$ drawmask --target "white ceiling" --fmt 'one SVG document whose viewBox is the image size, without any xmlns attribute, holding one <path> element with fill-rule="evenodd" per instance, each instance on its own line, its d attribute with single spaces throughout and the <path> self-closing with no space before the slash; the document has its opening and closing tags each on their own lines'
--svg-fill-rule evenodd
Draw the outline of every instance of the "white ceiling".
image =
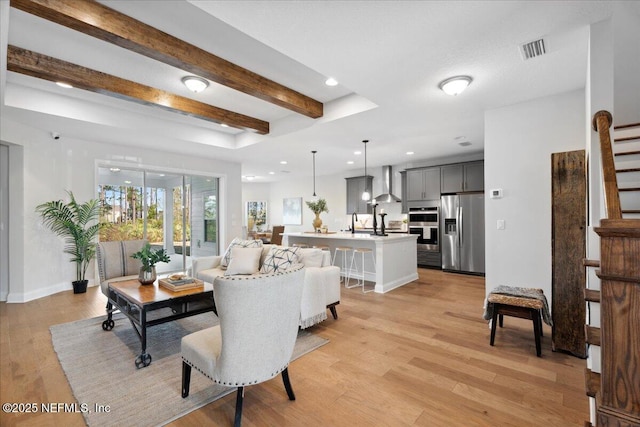
<svg viewBox="0 0 640 427">
<path fill-rule="evenodd" d="M 313 120 L 214 83 L 202 94 L 190 94 L 179 80 L 188 73 L 7 6 L 8 0 L 2 0 L 2 12 L 9 11 L 9 29 L 2 31 L 2 52 L 11 44 L 271 122 L 271 133 L 263 136 L 142 105 L 76 89 L 64 90 L 49 82 L 6 71 L 6 56 L 2 62 L 2 116 L 71 138 L 150 147 L 241 162 L 243 175 L 256 176 L 255 183 L 311 175 L 312 150 L 317 150 L 317 175 L 353 170 L 361 174 L 365 159 L 352 153 L 363 148 L 361 141 L 368 138 L 368 166 L 414 164 L 426 159 L 481 152 L 484 147 L 484 110 L 585 87 L 589 24 L 611 17 L 614 2 L 602 1 L 224 1 L 102 1 L 106 5 L 237 64 L 325 103 L 325 117 Z M 458 97 L 447 96 L 437 88 L 441 80 L 460 73 L 474 77 L 470 87 Z M 548 54 L 524 62 L 520 56 L 519 44 L 544 37 Z M 331 88 L 323 83 L 329 75 L 341 83 Z M 457 145 L 461 140 L 472 142 L 467 147 Z"/>
</svg>

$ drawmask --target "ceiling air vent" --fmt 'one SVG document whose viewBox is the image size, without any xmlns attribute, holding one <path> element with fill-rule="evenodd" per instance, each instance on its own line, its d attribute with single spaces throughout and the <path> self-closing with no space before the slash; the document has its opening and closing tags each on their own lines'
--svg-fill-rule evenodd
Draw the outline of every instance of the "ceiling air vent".
<svg viewBox="0 0 640 427">
<path fill-rule="evenodd" d="M 546 53 L 544 38 L 520 45 L 520 50 L 523 60 L 527 60 L 536 57 L 540 56 Z"/>
</svg>

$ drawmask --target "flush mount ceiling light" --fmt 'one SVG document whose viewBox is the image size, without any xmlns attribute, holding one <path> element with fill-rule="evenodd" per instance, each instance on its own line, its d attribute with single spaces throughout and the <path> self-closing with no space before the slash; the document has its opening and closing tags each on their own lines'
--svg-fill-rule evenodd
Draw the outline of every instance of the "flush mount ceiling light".
<svg viewBox="0 0 640 427">
<path fill-rule="evenodd" d="M 441 82 L 438 86 L 442 91 L 449 95 L 455 96 L 463 92 L 472 81 L 472 78 L 469 76 L 456 76 L 447 79 Z"/>
<path fill-rule="evenodd" d="M 334 78 L 333 77 L 329 77 L 325 82 L 326 85 L 329 86 L 334 86 L 338 85 L 338 81 Z"/>
<path fill-rule="evenodd" d="M 190 90 L 196 93 L 202 92 L 204 90 L 208 87 L 209 83 L 208 81 L 200 77 L 194 76 L 186 76 L 181 79 L 184 85 Z"/>
</svg>

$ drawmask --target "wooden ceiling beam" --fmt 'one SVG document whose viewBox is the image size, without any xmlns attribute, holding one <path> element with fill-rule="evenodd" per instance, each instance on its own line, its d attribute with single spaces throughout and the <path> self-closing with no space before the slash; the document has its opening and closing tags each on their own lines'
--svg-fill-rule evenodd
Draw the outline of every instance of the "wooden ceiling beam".
<svg viewBox="0 0 640 427">
<path fill-rule="evenodd" d="M 11 0 L 10 6 L 111 43 L 224 85 L 282 107 L 312 118 L 323 117 L 323 104 L 318 101 L 230 62 L 155 28 L 94 1 L 62 0 Z"/>
<path fill-rule="evenodd" d="M 54 82 L 66 82 L 78 88 L 123 99 L 145 105 L 150 105 L 170 111 L 220 124 L 224 124 L 236 128 L 255 131 L 260 134 L 267 134 L 269 130 L 269 123 L 258 119 L 213 106 L 151 87 L 94 70 L 14 46 L 9 45 L 7 52 L 7 70 Z"/>
</svg>

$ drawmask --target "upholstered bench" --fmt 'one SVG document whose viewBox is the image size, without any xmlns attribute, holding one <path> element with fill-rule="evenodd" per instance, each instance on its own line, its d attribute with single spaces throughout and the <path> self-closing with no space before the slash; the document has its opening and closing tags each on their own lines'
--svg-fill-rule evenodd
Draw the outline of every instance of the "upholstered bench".
<svg viewBox="0 0 640 427">
<path fill-rule="evenodd" d="M 537 356 L 541 358 L 541 336 L 543 336 L 542 325 L 542 319 L 547 317 L 550 324 L 550 316 L 543 316 L 548 313 L 548 307 L 542 290 L 538 289 L 509 287 L 500 287 L 497 292 L 493 291 L 487 297 L 488 307 L 487 311 L 491 313 L 491 330 L 490 345 L 494 346 L 496 328 L 497 324 L 503 328 L 503 315 L 532 320 Z"/>
</svg>

